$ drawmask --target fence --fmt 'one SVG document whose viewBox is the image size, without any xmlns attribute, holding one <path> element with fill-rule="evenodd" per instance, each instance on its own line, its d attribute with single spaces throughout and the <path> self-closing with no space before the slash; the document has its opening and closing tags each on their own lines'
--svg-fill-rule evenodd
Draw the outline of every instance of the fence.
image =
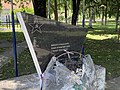
<svg viewBox="0 0 120 90">
<path fill-rule="evenodd" d="M 10 29 L 12 27 L 12 23 L 10 15 L 6 15 L 4 19 L 6 20 L 1 20 L 0 23 L 0 28 L 5 29 Z M 15 18 L 15 26 L 18 28 L 20 28 L 20 26 L 19 22 L 17 18 Z"/>
</svg>

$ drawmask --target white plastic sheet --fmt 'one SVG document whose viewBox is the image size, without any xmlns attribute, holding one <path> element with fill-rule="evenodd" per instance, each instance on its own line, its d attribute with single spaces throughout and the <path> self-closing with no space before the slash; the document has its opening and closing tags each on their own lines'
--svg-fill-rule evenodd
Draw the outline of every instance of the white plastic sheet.
<svg viewBox="0 0 120 90">
<path fill-rule="evenodd" d="M 82 57 L 82 63 L 83 61 L 82 68 L 83 69 L 78 68 L 77 67 L 76 72 L 68 69 L 65 65 L 57 61 L 56 62 L 56 57 L 52 57 L 51 61 L 49 63 L 47 68 L 44 73 L 43 85 L 42 90 L 98 90 L 96 86 L 97 86 L 96 83 L 96 74 L 94 64 L 90 55 L 86 55 L 86 57 L 85 55 L 83 59 Z"/>
</svg>

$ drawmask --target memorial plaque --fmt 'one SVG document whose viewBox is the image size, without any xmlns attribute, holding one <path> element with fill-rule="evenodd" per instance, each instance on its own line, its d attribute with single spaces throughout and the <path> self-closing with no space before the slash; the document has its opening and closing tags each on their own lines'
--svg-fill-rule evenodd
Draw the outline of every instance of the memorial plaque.
<svg viewBox="0 0 120 90">
<path fill-rule="evenodd" d="M 87 29 L 80 28 L 76 26 L 70 25 L 63 23 L 58 22 L 53 20 L 51 20 L 38 16 L 28 14 L 24 13 L 17 13 L 18 19 L 20 23 L 25 37 L 30 51 L 34 62 L 38 73 L 39 75 L 41 72 L 39 68 L 40 65 L 42 71 L 43 73 L 52 56 L 55 56 L 61 53 L 62 52 L 66 51 L 70 51 L 81 52 L 82 46 L 86 37 L 87 31 Z M 39 66 L 37 65 L 39 64 Z"/>
</svg>

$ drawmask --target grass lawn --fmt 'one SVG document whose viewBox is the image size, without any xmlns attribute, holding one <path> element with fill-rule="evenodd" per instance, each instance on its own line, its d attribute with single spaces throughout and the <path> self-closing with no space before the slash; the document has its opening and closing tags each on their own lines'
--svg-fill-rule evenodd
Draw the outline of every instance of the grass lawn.
<svg viewBox="0 0 120 90">
<path fill-rule="evenodd" d="M 98 40 L 92 39 L 87 37 L 87 39 L 84 45 L 85 49 L 85 54 L 89 54 L 91 55 L 93 60 L 94 60 L 94 63 L 105 67 L 107 71 L 107 79 L 110 79 L 116 77 L 120 75 L 120 44 L 116 43 L 114 39 L 108 39 Z"/>
<path fill-rule="evenodd" d="M 84 43 L 85 49 L 85 54 L 87 54 L 87 53 L 91 55 L 94 61 L 94 63 L 105 67 L 107 71 L 106 75 L 107 79 L 110 79 L 116 77 L 120 75 L 120 43 L 118 43 L 117 37 L 117 33 L 115 31 L 115 23 L 113 22 L 108 22 L 108 23 L 106 27 L 106 31 L 104 31 L 104 26 L 100 26 L 102 25 L 98 23 L 96 23 L 93 25 L 93 29 L 88 32 L 85 44 Z"/>
<path fill-rule="evenodd" d="M 1 30 L 0 33 L 0 42 L 1 40 L 5 40 L 11 42 L 12 42 L 12 31 L 10 30 Z M 22 30 L 16 30 L 16 39 L 17 43 L 19 43 L 23 41 L 24 41 L 24 36 L 22 32 L 20 31 Z"/>
<path fill-rule="evenodd" d="M 113 22 L 108 22 L 106 29 L 106 31 L 104 31 L 104 26 L 99 23 L 94 23 L 93 25 L 93 29 L 89 30 L 86 40 L 84 44 L 85 50 L 85 54 L 90 54 L 92 57 L 94 61 L 94 63 L 105 67 L 107 71 L 107 79 L 110 79 L 116 77 L 120 75 L 120 43 L 117 43 L 117 33 L 115 31 L 115 23 Z M 32 60 L 31 56 L 28 49 L 26 50 L 18 56 L 18 63 L 19 75 L 29 74 L 31 73 L 35 73 L 36 71 L 33 63 Z M 0 73 L 0 77 L 1 81 L 3 79 L 14 77 L 14 70 L 13 59 L 11 59 L 6 65 L 1 68 Z M 5 32 L 0 32 L 0 37 L 2 37 L 2 39 L 6 39 L 11 37 L 10 32 L 9 34 Z M 18 33 L 17 31 L 17 40 L 20 41 L 24 41 L 23 33 L 19 31 Z M 2 35 L 4 36 L 1 36 Z"/>
<path fill-rule="evenodd" d="M 19 76 L 25 75 L 33 73 L 37 73 L 36 72 L 32 59 L 32 58 L 28 49 L 25 50 L 25 51 L 21 53 L 18 57 L 18 63 L 17 61 L 18 64 Z M 7 79 L 7 78 L 11 78 L 15 77 L 14 62 L 13 58 L 12 60 L 11 58 L 8 63 L 1 68 L 0 73 L 0 80 Z"/>
<path fill-rule="evenodd" d="M 7 49 L 3 48 L 0 48 L 0 53 L 5 51 Z"/>
</svg>

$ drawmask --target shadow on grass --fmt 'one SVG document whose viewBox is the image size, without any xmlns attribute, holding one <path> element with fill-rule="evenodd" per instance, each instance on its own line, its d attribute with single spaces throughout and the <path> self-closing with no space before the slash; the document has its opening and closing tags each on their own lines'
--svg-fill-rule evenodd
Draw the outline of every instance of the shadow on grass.
<svg viewBox="0 0 120 90">
<path fill-rule="evenodd" d="M 107 22 L 106 28 L 105 25 L 101 25 L 101 23 L 99 22 L 95 22 L 97 23 L 93 23 L 92 27 L 93 25 L 93 29 L 89 29 L 90 33 L 89 31 L 89 34 L 98 35 L 111 34 L 111 35 L 116 34 L 117 34 L 117 33 L 115 29 L 115 24 L 116 26 L 115 22 Z M 86 27 L 89 27 L 87 24 Z"/>
<path fill-rule="evenodd" d="M 0 40 L 5 40 L 11 42 L 12 42 L 12 32 L 0 32 Z M 24 37 L 23 32 L 16 32 L 16 39 L 17 43 L 19 43 L 25 40 Z"/>
<path fill-rule="evenodd" d="M 28 49 L 25 49 L 27 50 L 23 50 L 25 51 L 21 53 L 18 57 L 18 63 L 17 61 L 18 65 L 19 76 L 26 75 L 34 73 L 36 73 L 36 72 L 32 59 L 31 55 Z M 12 59 L 10 59 L 7 64 L 4 65 L 0 70 L 0 80 L 11 78 L 15 77 L 14 62 L 14 60 Z"/>
<path fill-rule="evenodd" d="M 87 38 L 87 39 L 84 45 L 85 49 L 85 54 L 89 54 L 91 55 L 93 59 L 95 64 L 101 65 L 105 67 L 107 70 L 107 79 L 110 79 L 116 77 L 120 75 L 120 44 L 119 44 L 115 42 L 113 42 L 115 41 L 111 39 L 99 40 L 95 40 Z M 31 56 L 29 51 L 28 49 L 26 50 L 22 53 L 21 54 L 18 58 L 18 63 L 19 75 L 24 75 L 34 73 L 36 72 Z M 0 80 L 8 78 L 11 78 L 15 76 L 14 73 L 15 75 L 14 68 L 14 61 L 12 58 L 6 65 L 1 68 L 0 73 Z M 117 33 L 113 30 L 115 28 L 109 28 L 111 29 L 107 28 L 107 30 L 105 34 L 104 29 L 98 28 L 94 28 L 93 30 L 89 30 L 89 34 L 94 34 L 98 35 L 107 34 L 111 34 L 113 35 Z M 3 40 L 12 41 L 12 32 L 0 32 L 0 40 Z M 18 32 L 16 33 L 17 41 L 17 42 L 21 42 L 24 41 L 24 37 L 22 32 Z"/>
<path fill-rule="evenodd" d="M 7 48 L 0 48 L 0 53 L 4 52 L 6 49 Z"/>
<path fill-rule="evenodd" d="M 120 44 L 115 42 L 111 39 L 99 40 L 95 40 L 87 38 L 87 39 L 84 45 L 85 49 L 85 54 L 90 54 L 92 56 L 94 63 L 102 66 L 106 68 L 107 72 L 107 80 L 110 79 L 120 76 Z M 18 60 L 18 64 L 19 76 L 24 75 L 30 74 L 32 73 L 36 73 L 36 71 L 33 63 L 32 58 L 28 49 L 25 50 L 25 51 L 20 54 L 22 55 L 19 55 Z M 6 65 L 1 68 L 0 73 L 0 80 L 14 77 L 15 76 L 14 67 L 14 61 L 12 58 Z"/>
<path fill-rule="evenodd" d="M 117 34 L 117 31 L 116 33 L 115 28 L 106 28 L 106 31 L 105 28 L 92 28 L 94 29 L 89 29 L 89 34 L 96 35 L 102 35 L 109 34 L 113 35 Z"/>
<path fill-rule="evenodd" d="M 106 68 L 107 72 L 107 79 L 110 79 L 115 77 L 120 76 L 120 45 L 119 43 L 115 43 L 112 39 L 99 40 L 95 40 L 87 38 L 87 39 L 84 45 L 85 49 L 85 54 L 89 54 L 91 55 L 93 59 L 95 64 L 101 65 Z"/>
</svg>

